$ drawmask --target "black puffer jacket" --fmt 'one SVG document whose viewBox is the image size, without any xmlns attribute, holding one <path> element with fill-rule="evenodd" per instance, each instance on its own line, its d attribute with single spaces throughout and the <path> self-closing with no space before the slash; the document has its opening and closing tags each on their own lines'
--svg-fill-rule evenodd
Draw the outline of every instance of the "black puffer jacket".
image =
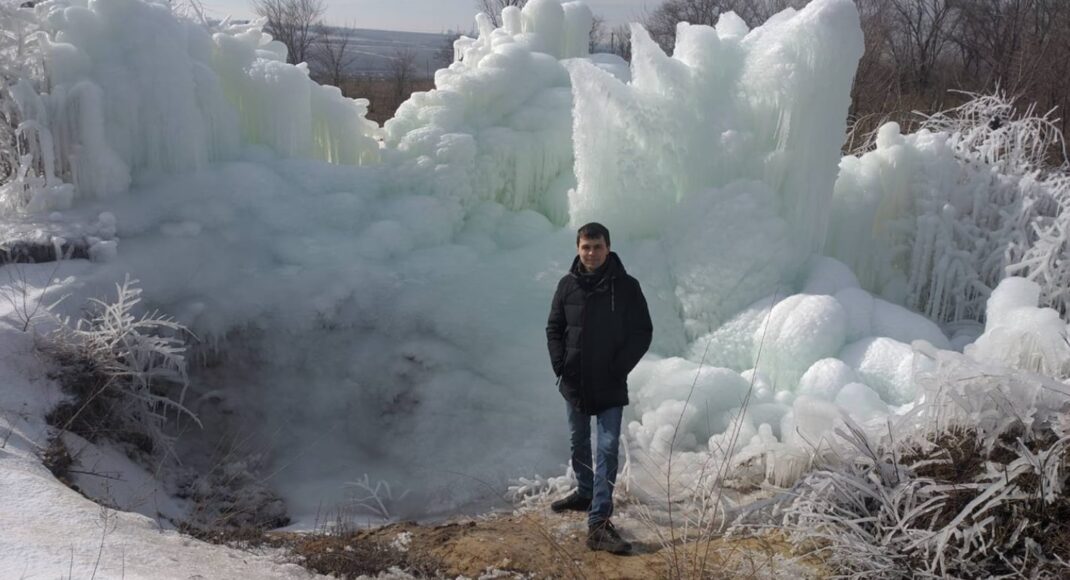
<svg viewBox="0 0 1070 580">
<path fill-rule="evenodd" d="M 627 274 L 618 256 L 610 251 L 600 275 L 585 276 L 578 256 L 574 261 L 569 273 L 560 280 L 553 299 L 546 330 L 549 354 L 561 393 L 565 399 L 588 415 L 593 415 L 612 407 L 628 405 L 627 376 L 649 348 L 653 330 L 646 301 L 637 280 Z"/>
</svg>

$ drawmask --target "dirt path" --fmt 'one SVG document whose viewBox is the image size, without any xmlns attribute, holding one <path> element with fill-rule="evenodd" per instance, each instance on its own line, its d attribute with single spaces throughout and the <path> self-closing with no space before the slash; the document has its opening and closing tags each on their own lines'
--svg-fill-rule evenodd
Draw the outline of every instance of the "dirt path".
<svg viewBox="0 0 1070 580">
<path fill-rule="evenodd" d="M 405 523 L 357 532 L 356 541 L 392 546 L 405 552 L 409 561 L 450 578 L 460 576 L 475 578 L 497 571 L 508 571 L 527 578 L 647 579 L 668 578 L 817 578 L 822 574 L 812 565 L 789 558 L 787 546 L 775 536 L 730 540 L 715 538 L 707 542 L 679 544 L 676 550 L 665 548 L 657 538 L 659 531 L 640 527 L 633 521 L 621 526 L 622 534 L 633 543 L 634 553 L 628 556 L 617 556 L 602 552 L 590 552 L 585 545 L 586 531 L 585 516 L 535 512 L 516 515 L 496 516 L 429 526 Z M 706 555 L 706 573 L 687 563 L 702 559 Z M 674 551 L 679 565 L 673 574 Z"/>
</svg>

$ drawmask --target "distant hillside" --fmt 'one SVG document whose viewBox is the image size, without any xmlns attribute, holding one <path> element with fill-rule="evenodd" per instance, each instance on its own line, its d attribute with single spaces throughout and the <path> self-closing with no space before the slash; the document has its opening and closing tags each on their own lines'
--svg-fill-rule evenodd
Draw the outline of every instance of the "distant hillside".
<svg viewBox="0 0 1070 580">
<path fill-rule="evenodd" d="M 451 36 L 446 34 L 422 33 L 336 27 L 330 29 L 332 38 L 349 37 L 345 55 L 353 57 L 348 72 L 349 76 L 385 76 L 389 71 L 389 64 L 399 51 L 409 50 L 415 54 L 415 71 L 418 78 L 426 79 L 432 77 L 435 70 L 448 65 L 449 61 L 443 57 L 443 48 L 449 46 Z"/>
</svg>

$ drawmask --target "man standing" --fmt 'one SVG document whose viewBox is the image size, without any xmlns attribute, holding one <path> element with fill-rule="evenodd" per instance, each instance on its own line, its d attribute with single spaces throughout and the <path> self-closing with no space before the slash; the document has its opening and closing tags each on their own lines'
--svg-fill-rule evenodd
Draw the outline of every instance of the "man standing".
<svg viewBox="0 0 1070 580">
<path fill-rule="evenodd" d="M 612 495 L 617 473 L 619 444 L 623 407 L 628 404 L 627 376 L 649 348 L 653 330 L 646 301 L 637 280 L 627 274 L 618 256 L 610 250 L 610 233 L 602 224 L 590 223 L 577 230 L 577 253 L 569 272 L 560 280 L 553 298 L 546 330 L 549 353 L 560 391 L 566 401 L 571 432 L 571 463 L 578 482 L 577 490 L 552 504 L 553 511 L 588 511 L 588 548 L 626 554 L 632 548 L 618 533 L 610 522 L 613 509 Z M 591 416 L 597 419 L 597 456 L 592 471 Z"/>
</svg>

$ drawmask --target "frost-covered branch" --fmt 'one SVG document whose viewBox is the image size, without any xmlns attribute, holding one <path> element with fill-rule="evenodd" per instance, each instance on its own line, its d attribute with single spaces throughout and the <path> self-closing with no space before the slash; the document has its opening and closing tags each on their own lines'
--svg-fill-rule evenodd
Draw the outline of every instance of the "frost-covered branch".
<svg viewBox="0 0 1070 580">
<path fill-rule="evenodd" d="M 62 428 L 69 428 L 79 420 L 93 422 L 92 428 L 104 432 L 132 433 L 146 436 L 153 450 L 170 448 L 173 438 L 165 433 L 165 422 L 172 416 L 182 416 L 200 424 L 195 414 L 184 405 L 184 397 L 189 384 L 184 337 L 189 332 L 183 326 L 155 311 L 138 316 L 133 312 L 142 300 L 137 281 L 127 277 L 122 284 L 117 284 L 115 301 L 92 300 L 87 314 L 73 325 L 66 319 L 60 319 L 60 326 L 50 337 L 44 347 L 64 365 L 69 385 L 75 385 L 77 408 L 68 411 Z M 169 389 L 177 389 L 177 393 L 170 396 Z"/>
</svg>

